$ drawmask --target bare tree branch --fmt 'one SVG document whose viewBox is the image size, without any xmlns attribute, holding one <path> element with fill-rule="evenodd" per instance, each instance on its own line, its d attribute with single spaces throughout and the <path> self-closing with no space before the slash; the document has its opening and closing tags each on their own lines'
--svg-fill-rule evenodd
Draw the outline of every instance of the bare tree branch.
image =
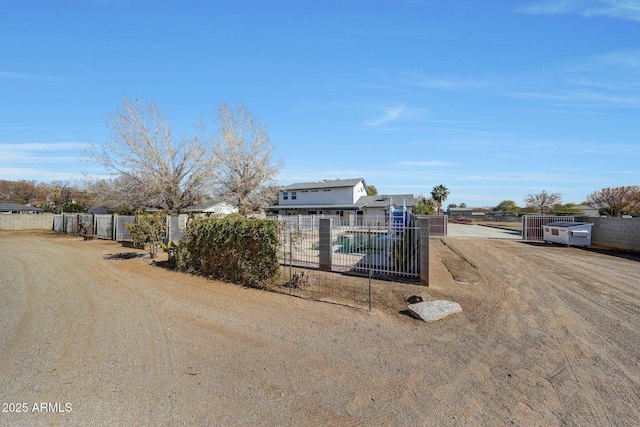
<svg viewBox="0 0 640 427">
<path fill-rule="evenodd" d="M 635 185 L 633 186 L 622 186 L 602 189 L 594 192 L 587 196 L 586 203 L 590 205 L 592 208 L 604 211 L 611 216 L 620 216 L 624 214 L 640 214 L 640 186 Z"/>
<path fill-rule="evenodd" d="M 214 154 L 216 161 L 216 181 L 215 190 L 219 196 L 235 206 L 243 213 L 256 210 L 272 203 L 275 185 L 275 178 L 284 165 L 283 161 L 274 154 L 274 147 L 270 142 L 266 125 L 262 125 L 258 119 L 253 117 L 242 104 L 234 113 L 226 103 L 221 103 L 218 113 L 219 132 L 215 142 Z"/>
<path fill-rule="evenodd" d="M 111 140 L 99 146 L 93 144 L 90 150 L 86 153 L 90 160 L 103 166 L 113 172 L 113 179 L 101 182 L 99 186 L 101 201 L 136 207 L 157 208 L 165 211 L 169 214 L 175 214 L 199 202 L 208 186 L 212 181 L 212 150 L 207 150 L 206 143 L 203 139 L 204 126 L 201 120 L 195 125 L 194 135 L 189 138 L 174 139 L 169 122 L 154 102 L 132 102 L 125 98 L 121 110 L 108 116 L 108 125 L 111 130 Z"/>
<path fill-rule="evenodd" d="M 558 193 L 547 193 L 544 189 L 541 193 L 535 194 L 529 194 L 525 199 L 526 206 L 534 209 L 542 214 L 544 214 L 550 211 L 555 207 L 562 203 L 562 196 Z"/>
</svg>

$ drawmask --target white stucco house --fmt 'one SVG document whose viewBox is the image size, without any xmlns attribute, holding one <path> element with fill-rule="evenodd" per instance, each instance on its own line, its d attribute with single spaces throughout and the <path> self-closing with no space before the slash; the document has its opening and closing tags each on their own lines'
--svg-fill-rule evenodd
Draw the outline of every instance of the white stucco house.
<svg viewBox="0 0 640 427">
<path fill-rule="evenodd" d="M 199 207 L 189 209 L 185 211 L 191 214 L 198 214 L 202 216 L 224 216 L 235 213 L 239 212 L 238 208 L 226 202 L 218 200 L 220 201 L 211 201 Z"/>
<path fill-rule="evenodd" d="M 327 215 L 338 216 L 348 221 L 350 217 L 366 219 L 380 218 L 383 222 L 385 217 L 389 215 L 389 207 L 393 205 L 398 208 L 405 206 L 409 213 L 415 204 L 414 196 L 409 194 L 399 195 L 383 195 L 369 196 L 366 183 L 363 178 L 325 180 L 313 182 L 305 182 L 290 184 L 280 189 L 278 205 L 268 207 L 267 211 L 272 214 L 283 215 Z"/>
<path fill-rule="evenodd" d="M 218 202 L 209 206 L 202 210 L 202 213 L 206 215 L 227 215 L 240 212 L 238 208 L 226 202 Z"/>
</svg>

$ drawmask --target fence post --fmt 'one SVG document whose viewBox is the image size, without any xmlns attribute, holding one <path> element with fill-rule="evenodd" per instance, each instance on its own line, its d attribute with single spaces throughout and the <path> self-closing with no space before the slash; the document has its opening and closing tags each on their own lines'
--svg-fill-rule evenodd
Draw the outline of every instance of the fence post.
<svg viewBox="0 0 640 427">
<path fill-rule="evenodd" d="M 331 230 L 332 220 L 330 219 L 323 218 L 319 220 L 319 270 L 324 271 L 331 271 L 332 265 L 332 247 Z"/>
<path fill-rule="evenodd" d="M 429 219 L 426 217 L 418 217 L 417 224 L 419 228 L 419 264 L 420 284 L 424 286 L 429 286 L 429 242 L 430 238 L 429 227 Z"/>
<path fill-rule="evenodd" d="M 368 307 L 370 312 L 372 309 L 372 299 L 371 301 L 372 295 L 371 282 L 372 278 L 372 274 L 373 274 L 371 269 L 369 269 L 368 286 Z"/>
</svg>

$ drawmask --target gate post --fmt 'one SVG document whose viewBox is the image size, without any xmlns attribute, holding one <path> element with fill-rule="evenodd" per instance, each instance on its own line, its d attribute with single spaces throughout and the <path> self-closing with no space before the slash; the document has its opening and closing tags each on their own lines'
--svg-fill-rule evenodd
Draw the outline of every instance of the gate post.
<svg viewBox="0 0 640 427">
<path fill-rule="evenodd" d="M 332 257 L 332 246 L 331 231 L 332 219 L 322 218 L 319 221 L 319 270 L 324 271 L 331 271 Z"/>
<path fill-rule="evenodd" d="M 429 218 L 425 216 L 422 216 L 417 218 L 417 224 L 419 228 L 419 264 L 420 284 L 424 286 L 429 286 L 429 245 L 430 241 L 429 222 Z"/>
</svg>

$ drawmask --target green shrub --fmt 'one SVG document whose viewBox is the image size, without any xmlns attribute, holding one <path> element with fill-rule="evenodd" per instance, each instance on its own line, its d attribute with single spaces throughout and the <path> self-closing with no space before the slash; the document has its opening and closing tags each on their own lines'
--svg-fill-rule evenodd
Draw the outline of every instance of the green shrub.
<svg viewBox="0 0 640 427">
<path fill-rule="evenodd" d="M 251 287 L 268 288 L 276 284 L 280 269 L 277 254 L 279 225 L 276 221 L 252 218 L 245 218 L 239 215 L 231 215 L 224 218 L 203 218 L 190 221 L 176 251 L 176 265 L 179 270 L 199 274 L 212 278 Z"/>
<path fill-rule="evenodd" d="M 135 245 L 149 249 L 151 258 L 155 258 L 158 252 L 159 244 L 166 232 L 166 219 L 165 214 L 161 212 L 155 213 L 150 213 L 136 212 L 136 222 L 131 224 L 126 224 L 126 227 L 131 234 L 133 241 Z"/>
</svg>

